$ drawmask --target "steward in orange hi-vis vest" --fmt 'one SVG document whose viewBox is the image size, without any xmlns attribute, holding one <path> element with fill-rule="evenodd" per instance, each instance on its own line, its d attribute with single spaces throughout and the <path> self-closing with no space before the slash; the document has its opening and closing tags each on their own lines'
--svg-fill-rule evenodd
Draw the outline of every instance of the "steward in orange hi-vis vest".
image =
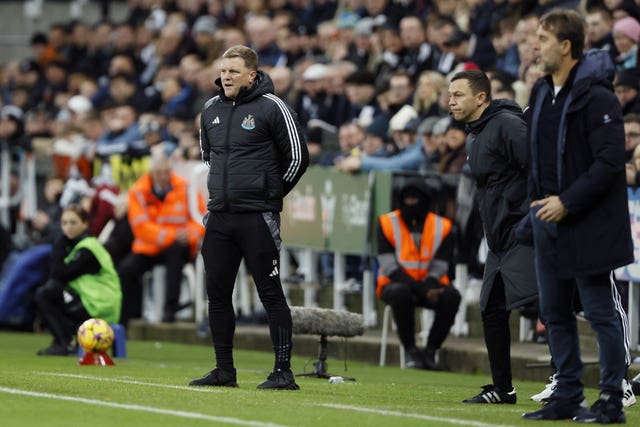
<svg viewBox="0 0 640 427">
<path fill-rule="evenodd" d="M 430 266 L 435 254 L 443 241 L 451 233 L 452 225 L 450 220 L 430 212 L 426 218 L 422 232 L 420 248 L 417 247 L 407 226 L 403 220 L 399 209 L 380 216 L 379 220 L 382 232 L 395 249 L 395 261 L 410 277 L 417 281 L 424 281 L 430 273 Z M 391 282 L 390 278 L 385 275 L 386 266 L 381 263 L 378 270 L 376 295 L 381 296 L 382 287 Z M 446 272 L 441 274 L 439 268 L 436 275 L 430 275 L 444 285 L 450 285 L 450 280 Z"/>
<path fill-rule="evenodd" d="M 441 369 L 436 362 L 436 353 L 446 338 L 455 319 L 461 299 L 460 293 L 452 286 L 448 275 L 452 264 L 454 240 L 453 225 L 451 221 L 430 211 L 432 196 L 423 179 L 413 179 L 403 186 L 399 194 L 399 209 L 380 216 L 379 220 L 380 226 L 378 237 L 378 263 L 377 294 L 379 298 L 392 308 L 398 336 L 405 350 L 405 367 L 420 369 L 437 370 Z M 424 350 L 418 349 L 415 342 L 415 307 L 422 307 L 434 311 L 434 320 Z"/>
<path fill-rule="evenodd" d="M 183 279 L 183 268 L 191 260 L 195 259 L 200 242 L 204 235 L 204 226 L 192 218 L 189 208 L 188 184 L 185 179 L 173 172 L 171 161 L 160 144 L 151 149 L 149 161 L 149 172 L 141 176 L 128 191 L 128 218 L 134 239 L 129 253 L 117 265 L 123 293 L 121 323 L 126 325 L 129 319 L 142 317 L 142 289 L 140 282 L 144 273 L 159 265 L 165 266 L 164 283 L 166 291 L 164 308 L 162 318 L 162 322 L 174 322 L 176 313 L 181 309 L 180 298 Z M 202 196 L 197 194 L 197 207 L 202 215 L 205 210 L 205 204 Z"/>
<path fill-rule="evenodd" d="M 170 189 L 164 196 L 162 200 L 154 193 L 152 178 L 150 173 L 141 176 L 129 191 L 129 199 L 128 216 L 134 237 L 132 252 L 151 256 L 159 254 L 174 243 L 179 229 L 186 229 L 189 236 L 189 242 L 191 257 L 194 258 L 197 253 L 199 242 L 204 237 L 204 229 L 203 225 L 192 219 L 189 212 L 187 188 L 188 184 L 186 180 L 173 172 L 170 172 Z M 198 195 L 198 207 L 201 212 L 206 212 L 204 200 Z"/>
</svg>

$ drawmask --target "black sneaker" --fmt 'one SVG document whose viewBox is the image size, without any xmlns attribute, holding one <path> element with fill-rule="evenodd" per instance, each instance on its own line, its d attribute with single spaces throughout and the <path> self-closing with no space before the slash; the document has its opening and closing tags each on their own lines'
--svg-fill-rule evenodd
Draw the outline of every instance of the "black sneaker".
<svg viewBox="0 0 640 427">
<path fill-rule="evenodd" d="M 424 352 L 424 369 L 428 370 L 437 371 L 441 371 L 442 369 L 443 368 L 439 367 L 435 359 L 436 357 L 436 350 L 430 349 L 426 349 Z"/>
<path fill-rule="evenodd" d="M 482 386 L 483 391 L 475 396 L 461 401 L 464 403 L 497 404 L 516 404 L 516 391 L 514 387 L 510 392 L 502 391 L 492 384 Z"/>
<path fill-rule="evenodd" d="M 423 353 L 415 347 L 409 349 L 405 349 L 405 368 L 412 369 L 426 369 L 424 357 Z"/>
<path fill-rule="evenodd" d="M 238 387 L 236 379 L 236 371 L 235 369 L 231 372 L 220 369 L 219 368 L 215 368 L 204 376 L 200 378 L 192 380 L 189 384 L 189 386 L 209 386 L 232 387 Z"/>
<path fill-rule="evenodd" d="M 259 389 L 293 390 L 299 390 L 299 386 L 295 382 L 294 375 L 290 369 L 285 370 L 277 369 L 270 374 L 267 378 L 268 379 L 256 387 Z"/>
<path fill-rule="evenodd" d="M 566 399 L 562 399 L 551 397 L 548 401 L 548 403 L 538 410 L 523 414 L 522 418 L 530 420 L 554 420 L 573 419 L 586 410 L 581 406 L 580 402 L 568 401 Z"/>
<path fill-rule="evenodd" d="M 590 408 L 575 416 L 573 420 L 577 422 L 584 423 L 615 424 L 622 424 L 626 423 L 626 417 L 622 407 L 622 403 L 621 398 L 617 398 L 607 393 L 601 393 L 599 398 Z"/>
<path fill-rule="evenodd" d="M 54 343 L 49 347 L 42 349 L 37 352 L 37 355 L 44 356 L 65 356 L 76 353 L 74 346 L 70 344 L 65 346 L 57 343 Z"/>
</svg>

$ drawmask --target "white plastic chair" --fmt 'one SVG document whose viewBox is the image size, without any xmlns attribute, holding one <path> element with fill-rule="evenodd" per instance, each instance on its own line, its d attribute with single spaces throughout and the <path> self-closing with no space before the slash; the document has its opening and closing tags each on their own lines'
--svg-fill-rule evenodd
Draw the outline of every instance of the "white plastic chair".
<svg viewBox="0 0 640 427">
<path fill-rule="evenodd" d="M 162 321 L 164 307 L 166 299 L 166 267 L 162 265 L 156 265 L 152 270 L 144 275 L 143 280 L 143 293 L 142 310 L 144 320 L 151 323 L 156 323 Z M 196 277 L 194 265 L 192 263 L 188 263 L 183 267 L 179 306 L 187 306 L 176 313 L 176 318 L 185 320 L 193 318 L 193 307 L 196 283 Z"/>
<path fill-rule="evenodd" d="M 390 322 L 393 330 L 397 330 L 392 317 L 392 309 L 390 305 L 386 305 L 383 314 L 382 328 L 379 367 L 385 366 L 386 362 L 386 350 L 389 332 L 389 326 Z M 425 308 L 423 308 L 420 314 L 420 321 L 421 329 L 418 333 L 422 347 L 426 347 L 429 332 L 434 319 L 434 315 L 433 311 Z M 401 342 L 399 345 L 399 351 L 400 367 L 405 368 L 405 351 Z"/>
</svg>

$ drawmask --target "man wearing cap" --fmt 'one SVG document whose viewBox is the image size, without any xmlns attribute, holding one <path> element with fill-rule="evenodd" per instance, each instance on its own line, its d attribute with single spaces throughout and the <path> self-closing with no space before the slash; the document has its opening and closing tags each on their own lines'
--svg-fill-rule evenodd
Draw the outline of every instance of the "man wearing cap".
<svg viewBox="0 0 640 427">
<path fill-rule="evenodd" d="M 384 116 L 379 115 L 367 126 L 364 129 L 365 136 L 362 145 L 362 150 L 360 155 L 365 156 L 386 157 L 390 155 L 387 147 L 390 142 L 388 122 Z"/>
<path fill-rule="evenodd" d="M 364 69 L 360 69 L 355 71 L 347 76 L 345 80 L 345 93 L 350 105 L 350 111 L 347 120 L 368 121 L 381 112 L 380 107 L 375 97 L 376 93 L 375 82 L 375 75 L 369 71 Z"/>
<path fill-rule="evenodd" d="M 638 96 L 640 88 L 640 71 L 634 69 L 618 70 L 614 85 L 614 90 L 622 109 L 623 115 L 631 113 L 640 113 L 640 97 Z"/>
<path fill-rule="evenodd" d="M 527 189 L 528 159 L 526 128 L 521 109 L 514 101 L 504 99 L 491 100 L 491 83 L 485 73 L 479 70 L 466 70 L 452 76 L 449 92 L 450 97 L 449 104 L 451 113 L 455 120 L 466 122 L 469 132 L 466 141 L 470 170 L 476 184 L 480 214 L 488 247 L 488 251 L 480 297 L 480 304 L 485 339 L 492 377 L 492 384 L 485 386 L 480 394 L 462 401 L 466 403 L 516 404 L 516 391 L 512 384 L 509 319 L 512 309 L 536 302 L 537 294 L 532 247 L 518 244 L 513 236 L 517 225 L 528 213 Z"/>
<path fill-rule="evenodd" d="M 333 93 L 328 89 L 331 84 L 331 67 L 322 63 L 313 63 L 306 68 L 302 74 L 302 89 L 298 91 L 294 105 L 294 110 L 298 112 L 300 123 L 306 131 L 313 127 L 328 125 L 332 127 L 338 127 L 347 120 L 348 104 L 344 95 Z M 313 119 L 317 123 L 310 123 Z"/>
</svg>

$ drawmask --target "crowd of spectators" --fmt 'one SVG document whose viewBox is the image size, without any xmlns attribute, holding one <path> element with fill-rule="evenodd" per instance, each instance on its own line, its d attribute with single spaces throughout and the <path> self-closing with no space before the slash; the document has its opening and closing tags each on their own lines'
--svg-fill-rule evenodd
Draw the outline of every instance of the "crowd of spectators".
<svg viewBox="0 0 640 427">
<path fill-rule="evenodd" d="M 89 227 L 96 236 L 111 217 L 123 216 L 122 196 L 144 171 L 151 147 L 160 145 L 173 162 L 200 160 L 198 115 L 205 101 L 217 93 L 216 79 L 219 75 L 220 54 L 233 45 L 246 44 L 259 53 L 260 67 L 274 79 L 275 93 L 293 106 L 306 133 L 311 162 L 343 171 L 394 170 L 462 174 L 466 161 L 464 126 L 448 117 L 448 77 L 460 70 L 480 68 L 490 76 L 493 98 L 511 98 L 525 108 L 531 86 L 542 73 L 536 61 L 536 31 L 539 15 L 553 7 L 577 8 L 586 16 L 587 48 L 607 49 L 618 70 L 614 88 L 632 127 L 640 114 L 638 47 L 640 40 L 640 8 L 635 0 L 382 0 L 129 0 L 111 7 L 128 7 L 127 18 L 121 22 L 72 20 L 51 25 L 48 31 L 31 34 L 31 55 L 0 65 L 0 142 L 16 164 L 22 152 L 30 152 L 32 139 L 51 141 L 54 172 L 46 184 L 58 192 L 47 197 L 53 208 L 43 208 L 28 222 L 28 229 L 38 231 L 40 242 L 48 225 L 59 223 L 61 194 L 68 191 L 64 203 L 83 202 L 101 222 Z M 627 133 L 630 184 L 640 183 L 634 149 L 640 142 L 636 127 Z M 0 230 L 0 255 L 10 251 L 19 211 L 15 208 L 11 221 L 4 221 Z M 15 192 L 18 185 L 16 169 L 3 176 L 11 181 L 6 191 Z"/>
</svg>

